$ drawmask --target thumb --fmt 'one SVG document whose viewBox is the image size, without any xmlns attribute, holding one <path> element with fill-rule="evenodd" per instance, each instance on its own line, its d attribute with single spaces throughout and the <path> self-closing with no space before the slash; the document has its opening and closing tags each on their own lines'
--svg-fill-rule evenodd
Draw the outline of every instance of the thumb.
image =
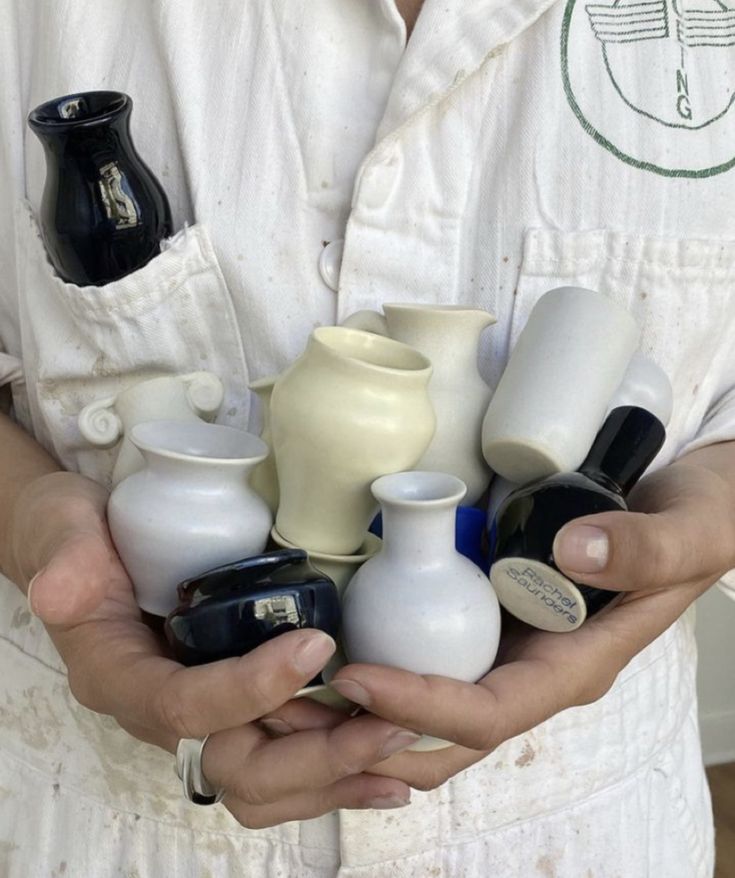
<svg viewBox="0 0 735 878">
<path fill-rule="evenodd" d="M 76 533 L 59 545 L 45 567 L 36 574 L 29 584 L 27 595 L 30 610 L 46 624 L 56 626 L 71 626 L 84 621 L 99 605 L 105 597 L 111 580 L 122 575 L 107 544 L 98 533 Z"/>
<path fill-rule="evenodd" d="M 577 519 L 564 526 L 556 536 L 553 549 L 555 563 L 573 580 L 592 586 L 611 590 L 628 591 L 644 589 L 653 590 L 710 578 L 714 580 L 732 565 L 724 557 L 723 549 L 730 541 L 726 539 L 724 523 L 711 517 L 700 516 L 683 506 L 674 506 L 661 513 L 611 512 Z"/>
</svg>

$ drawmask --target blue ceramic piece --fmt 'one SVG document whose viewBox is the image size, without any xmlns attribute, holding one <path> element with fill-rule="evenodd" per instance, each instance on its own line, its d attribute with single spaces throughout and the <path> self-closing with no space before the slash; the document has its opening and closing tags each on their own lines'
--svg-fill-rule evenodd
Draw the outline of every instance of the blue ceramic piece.
<svg viewBox="0 0 735 878">
<path fill-rule="evenodd" d="M 300 628 L 318 628 L 336 638 L 340 622 L 340 607 L 337 589 L 332 581 L 309 563 L 307 553 L 300 549 L 285 549 L 255 556 L 213 569 L 178 585 L 180 604 L 166 619 L 165 632 L 177 661 L 190 666 L 243 655 L 282 633 Z M 322 682 L 319 676 L 310 682 L 317 684 Z"/>
<path fill-rule="evenodd" d="M 481 510 L 473 507 L 461 506 L 457 508 L 455 528 L 455 546 L 458 551 L 474 563 L 487 574 L 489 570 L 489 556 L 487 551 L 486 514 Z M 382 539 L 382 514 L 379 513 L 370 525 L 369 531 Z"/>
</svg>

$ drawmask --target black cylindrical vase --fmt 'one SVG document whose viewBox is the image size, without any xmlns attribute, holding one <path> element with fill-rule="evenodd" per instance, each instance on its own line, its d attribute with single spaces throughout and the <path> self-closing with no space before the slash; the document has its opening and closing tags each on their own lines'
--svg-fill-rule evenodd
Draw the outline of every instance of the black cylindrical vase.
<svg viewBox="0 0 735 878">
<path fill-rule="evenodd" d="M 137 153 L 130 135 L 131 98 L 121 92 L 96 91 L 65 96 L 45 103 L 33 110 L 28 117 L 28 124 L 42 142 L 46 158 L 47 172 L 39 222 L 50 260 L 60 277 L 69 283 L 99 286 L 122 277 L 143 266 L 160 252 L 160 241 L 172 234 L 170 206 L 162 186 Z"/>
<path fill-rule="evenodd" d="M 621 596 L 621 592 L 596 588 L 572 581 L 556 566 L 553 555 L 554 538 L 561 528 L 573 519 L 602 512 L 627 510 L 625 498 L 661 448 L 665 438 L 665 428 L 655 415 L 640 407 L 622 406 L 610 412 L 598 434 L 587 457 L 577 472 L 557 474 L 524 487 L 512 493 L 500 507 L 495 521 L 497 538 L 494 562 L 491 567 L 490 578 L 501 605 L 516 617 L 540 629 L 558 632 L 575 630 L 589 617 Z"/>
</svg>

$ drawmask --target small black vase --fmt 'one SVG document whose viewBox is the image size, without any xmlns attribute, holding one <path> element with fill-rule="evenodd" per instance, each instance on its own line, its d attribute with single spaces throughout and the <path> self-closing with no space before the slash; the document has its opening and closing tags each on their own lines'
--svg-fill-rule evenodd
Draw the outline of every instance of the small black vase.
<svg viewBox="0 0 735 878">
<path fill-rule="evenodd" d="M 286 549 L 251 557 L 215 569 L 178 585 L 180 604 L 166 619 L 165 632 L 176 659 L 184 665 L 191 666 L 243 655 L 280 634 L 300 628 L 318 628 L 336 639 L 341 617 L 338 593 L 333 581 L 309 564 L 307 553 L 300 549 Z M 311 683 L 322 683 L 320 676 Z"/>
<path fill-rule="evenodd" d="M 621 592 L 597 588 L 574 582 L 564 575 L 555 564 L 553 553 L 554 538 L 561 528 L 573 519 L 602 512 L 627 510 L 626 497 L 661 448 L 665 439 L 665 427 L 654 414 L 640 407 L 622 406 L 612 410 L 599 432 L 587 457 L 577 472 L 557 474 L 523 487 L 510 494 L 498 511 L 494 526 L 496 534 L 495 558 L 490 571 L 490 579 L 502 606 L 516 617 L 541 630 L 563 632 L 575 630 L 589 617 L 622 596 Z"/>
<path fill-rule="evenodd" d="M 122 277 L 143 266 L 160 252 L 160 241 L 173 233 L 170 209 L 164 189 L 136 152 L 131 138 L 129 124 L 133 103 L 129 96 L 119 92 L 99 91 L 65 96 L 42 104 L 29 114 L 28 124 L 41 141 L 45 152 L 47 172 L 41 207 L 40 227 L 49 257 L 59 276 L 68 283 L 99 286 Z"/>
</svg>

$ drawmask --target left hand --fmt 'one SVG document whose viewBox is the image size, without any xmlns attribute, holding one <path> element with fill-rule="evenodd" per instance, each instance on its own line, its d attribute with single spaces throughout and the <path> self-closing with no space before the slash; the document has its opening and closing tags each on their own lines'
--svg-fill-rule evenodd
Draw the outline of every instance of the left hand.
<svg viewBox="0 0 735 878">
<path fill-rule="evenodd" d="M 380 763 L 371 769 L 380 775 L 397 777 L 419 790 L 432 790 L 509 739 L 531 729 L 566 708 L 588 704 L 602 697 L 631 659 L 667 629 L 693 602 L 735 564 L 735 441 L 703 449 L 643 479 L 629 498 L 632 511 L 604 513 L 575 520 L 560 531 L 554 544 L 556 563 L 575 581 L 626 593 L 620 602 L 586 621 L 577 631 L 561 634 L 537 631 L 504 615 L 504 632 L 495 668 L 475 685 L 437 676 L 423 676 L 383 666 L 355 664 L 340 669 L 333 682 L 343 695 L 395 724 L 454 742 L 456 746 L 431 753 L 402 753 Z M 297 730 L 303 723 L 333 725 L 345 719 L 301 700 L 286 705 L 277 715 Z"/>
</svg>

